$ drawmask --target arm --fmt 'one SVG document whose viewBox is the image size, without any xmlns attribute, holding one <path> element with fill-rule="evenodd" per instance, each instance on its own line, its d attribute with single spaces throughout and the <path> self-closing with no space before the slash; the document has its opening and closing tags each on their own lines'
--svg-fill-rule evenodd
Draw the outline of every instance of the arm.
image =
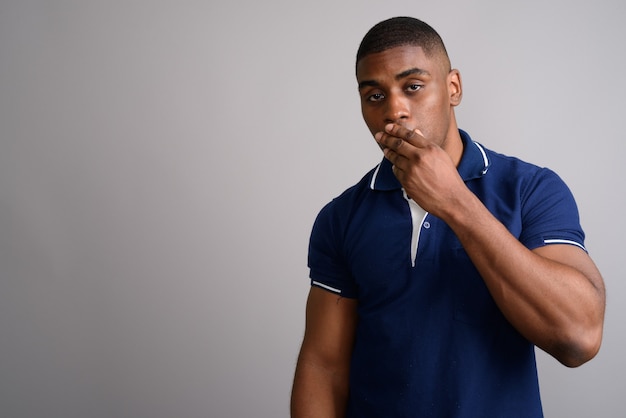
<svg viewBox="0 0 626 418">
<path fill-rule="evenodd" d="M 604 315 L 605 297 L 603 281 L 599 272 L 590 258 L 582 249 L 568 245 L 549 245 L 532 251 L 523 246 L 488 210 L 464 184 L 452 161 L 443 149 L 427 140 L 419 133 L 394 125 L 388 127 L 385 134 L 377 134 L 376 138 L 385 149 L 385 155 L 394 165 L 394 172 L 409 195 L 426 210 L 445 221 L 454 231 L 481 275 L 499 308 L 514 327 L 529 340 L 567 366 L 576 367 L 594 357 L 600 347 Z"/>
<path fill-rule="evenodd" d="M 451 209 L 440 215 L 455 232 L 484 280 L 498 306 L 508 320 L 522 335 L 566 365 L 572 367 L 578 366 L 594 357 L 600 347 L 605 303 L 604 285 L 600 274 L 590 257 L 580 248 L 570 245 L 549 245 L 530 251 L 511 235 L 508 231 L 482 204 L 472 192 L 460 196 Z"/>
<path fill-rule="evenodd" d="M 296 368 L 291 399 L 291 416 L 295 418 L 318 417 L 344 417 L 349 387 L 349 369 L 357 317 L 356 309 L 357 303 L 355 299 L 348 299 L 316 287 L 312 287 L 307 301 L 305 334 Z"/>
</svg>

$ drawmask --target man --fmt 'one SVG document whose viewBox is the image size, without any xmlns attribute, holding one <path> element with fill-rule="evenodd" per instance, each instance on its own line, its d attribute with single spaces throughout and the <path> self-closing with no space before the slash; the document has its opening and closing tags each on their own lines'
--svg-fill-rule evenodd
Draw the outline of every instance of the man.
<svg viewBox="0 0 626 418">
<path fill-rule="evenodd" d="M 454 111 L 463 96 L 460 72 L 452 69 L 442 40 L 430 26 L 413 18 L 394 18 L 376 24 L 364 37 L 357 54 L 356 73 L 364 120 L 384 153 L 384 160 L 358 183 L 326 206 L 318 216 L 312 231 L 309 253 L 311 287 L 306 310 L 306 330 L 296 370 L 292 396 L 292 417 L 542 417 L 534 352 L 535 344 L 569 367 L 577 367 L 594 357 L 601 344 L 605 300 L 603 279 L 585 249 L 576 204 L 567 186 L 551 171 L 488 150 L 457 128 Z"/>
</svg>

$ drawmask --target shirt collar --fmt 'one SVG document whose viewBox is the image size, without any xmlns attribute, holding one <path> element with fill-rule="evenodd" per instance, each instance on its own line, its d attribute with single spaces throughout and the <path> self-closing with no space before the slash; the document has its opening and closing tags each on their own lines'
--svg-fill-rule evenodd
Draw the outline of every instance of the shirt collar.
<svg viewBox="0 0 626 418">
<path fill-rule="evenodd" d="M 464 181 L 475 179 L 481 177 L 486 174 L 490 163 L 484 148 L 479 144 L 471 139 L 469 135 L 465 131 L 458 129 L 464 146 L 461 160 L 457 169 Z M 375 168 L 370 179 L 370 187 L 372 190 L 385 191 L 400 189 L 402 186 L 393 173 L 391 162 L 384 157 L 382 162 Z"/>
</svg>

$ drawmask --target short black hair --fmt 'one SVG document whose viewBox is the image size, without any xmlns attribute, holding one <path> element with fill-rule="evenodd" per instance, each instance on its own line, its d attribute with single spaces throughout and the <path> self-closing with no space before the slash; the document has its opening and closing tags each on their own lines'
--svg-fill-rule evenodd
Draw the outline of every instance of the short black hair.
<svg viewBox="0 0 626 418">
<path fill-rule="evenodd" d="M 421 47 L 426 56 L 430 57 L 441 54 L 449 68 L 449 58 L 444 44 L 438 33 L 428 24 L 418 19 L 410 17 L 394 17 L 378 23 L 367 32 L 362 41 L 357 52 L 356 61 L 357 64 L 364 57 L 371 54 L 381 52 L 391 48 L 408 45 Z"/>
</svg>

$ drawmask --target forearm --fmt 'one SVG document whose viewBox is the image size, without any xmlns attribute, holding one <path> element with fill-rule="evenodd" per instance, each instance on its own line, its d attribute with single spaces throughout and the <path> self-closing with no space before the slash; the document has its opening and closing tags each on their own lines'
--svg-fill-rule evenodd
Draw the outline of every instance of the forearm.
<svg viewBox="0 0 626 418">
<path fill-rule="evenodd" d="M 566 365 L 575 366 L 581 364 L 596 354 L 600 344 L 604 309 L 604 290 L 589 278 L 598 272 L 584 263 L 578 268 L 550 259 L 527 249 L 496 219 L 469 190 L 443 217 L 456 234 L 484 280 L 495 301 L 507 319 L 522 335 Z"/>
<path fill-rule="evenodd" d="M 349 371 L 334 371 L 323 368 L 301 357 L 298 362 L 295 374 L 291 400 L 291 418 L 337 418 L 344 417 L 349 387 Z"/>
</svg>

